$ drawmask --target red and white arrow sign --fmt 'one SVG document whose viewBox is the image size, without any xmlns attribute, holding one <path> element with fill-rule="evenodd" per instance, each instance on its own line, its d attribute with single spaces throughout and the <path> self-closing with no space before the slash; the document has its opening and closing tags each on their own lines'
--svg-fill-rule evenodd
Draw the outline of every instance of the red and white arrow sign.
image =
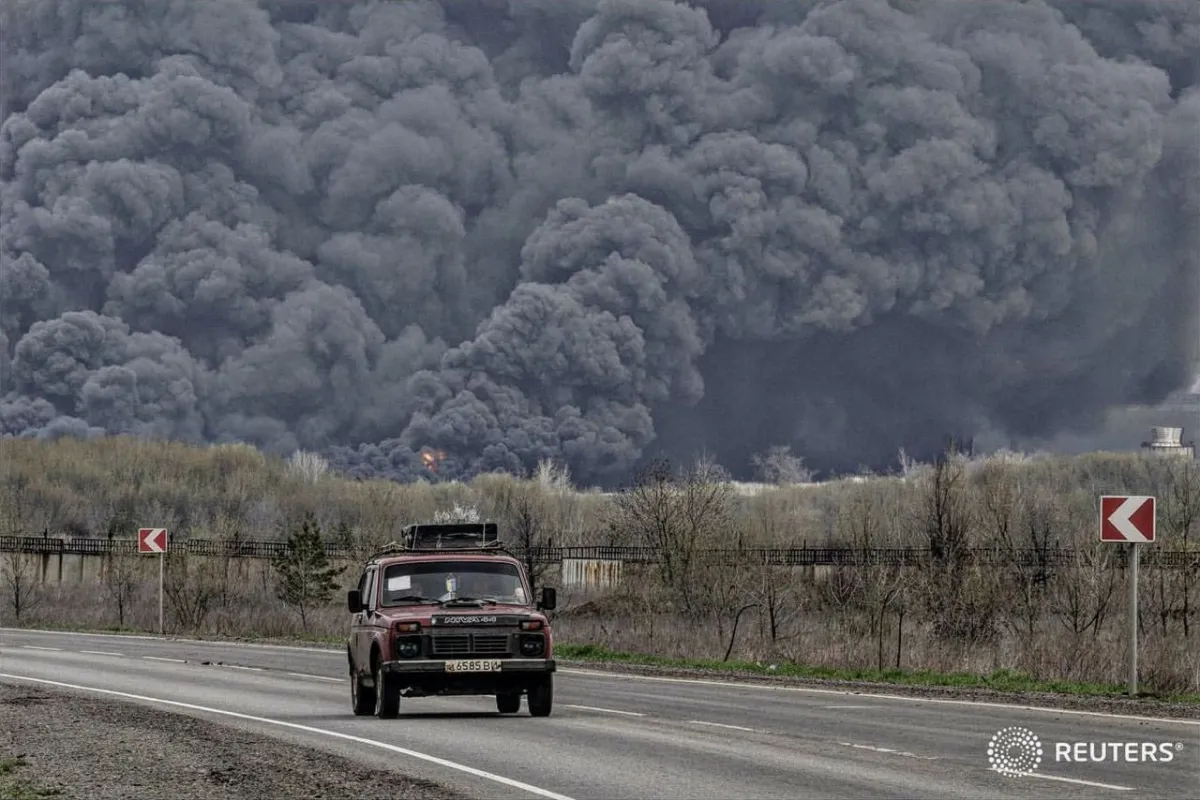
<svg viewBox="0 0 1200 800">
<path fill-rule="evenodd" d="M 1156 517 L 1156 504 L 1154 496 L 1101 496 L 1101 541 L 1108 542 L 1148 543 L 1155 541 Z"/>
<path fill-rule="evenodd" d="M 161 528 L 142 528 L 138 530 L 138 553 L 164 553 L 167 549 L 167 529 Z"/>
</svg>

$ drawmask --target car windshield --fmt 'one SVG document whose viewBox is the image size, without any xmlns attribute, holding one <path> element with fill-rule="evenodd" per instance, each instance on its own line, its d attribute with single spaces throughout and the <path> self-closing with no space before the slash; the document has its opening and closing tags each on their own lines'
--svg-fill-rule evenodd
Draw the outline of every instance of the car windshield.
<svg viewBox="0 0 1200 800">
<path fill-rule="evenodd" d="M 464 561 L 424 561 L 393 564 L 384 570 L 382 605 L 389 606 L 426 602 L 444 602 L 457 599 L 471 599 L 505 603 L 524 604 L 528 602 L 517 568 L 513 564 Z"/>
</svg>

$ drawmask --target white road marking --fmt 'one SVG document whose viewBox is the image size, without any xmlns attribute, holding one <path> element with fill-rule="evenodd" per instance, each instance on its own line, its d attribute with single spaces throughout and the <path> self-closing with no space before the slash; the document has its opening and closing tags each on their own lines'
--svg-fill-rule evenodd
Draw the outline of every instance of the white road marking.
<svg viewBox="0 0 1200 800">
<path fill-rule="evenodd" d="M 552 800 L 573 800 L 573 798 L 496 774 L 438 757 L 401 747 L 348 734 L 305 725 L 187 703 L 117 691 L 24 676 L 0 673 L 0 678 L 5 678 L 89 692 L 235 718 L 263 724 L 268 724 L 379 748 L 390 752 L 417 759 L 455 770 Z"/>
<path fill-rule="evenodd" d="M 1129 787 L 1123 786 L 1057 776 L 1036 772 L 1024 773 L 1021 777 L 1029 777 L 1099 788 L 1121 791 L 1132 791 L 1134 787 Z M 996 771 L 993 767 L 988 769 Z"/>
<path fill-rule="evenodd" d="M 186 663 L 185 659 L 181 659 L 153 656 L 141 656 L 142 659 L 164 662 L 177 663 Z"/>
<path fill-rule="evenodd" d="M 110 651 L 86 650 L 81 650 L 80 653 L 83 654 L 89 654 L 110 656 L 123 657 L 122 653 Z"/>
<path fill-rule="evenodd" d="M 637 717 L 642 717 L 646 716 L 644 713 L 588 706 L 585 705 L 563 704 L 567 707 L 582 710 L 607 713 L 630 716 Z"/>
<path fill-rule="evenodd" d="M 236 669 L 248 671 L 263 671 L 262 668 L 247 666 L 228 664 L 214 664 L 210 666 L 218 666 L 220 667 Z"/>
<path fill-rule="evenodd" d="M 61 652 L 64 650 L 61 648 L 47 647 L 28 645 L 22 645 L 21 647 L 24 649 L 28 649 L 42 651 L 50 651 Z"/>
<path fill-rule="evenodd" d="M 839 745 L 860 749 L 906 757 L 922 760 L 937 760 L 937 757 L 919 755 L 906 751 L 899 751 L 894 749 L 846 742 L 838 742 Z"/>
<path fill-rule="evenodd" d="M 562 668 L 557 671 L 562 673 L 604 678 L 715 686 L 731 688 L 833 695 L 903 701 L 918 703 L 945 704 L 996 708 L 1008 711 L 1023 711 L 1090 716 L 1147 722 L 1193 726 L 1200 726 L 1200 720 L 1154 717 L 1014 704 L 995 702 L 919 697 L 795 686 L 773 686 L 760 684 L 702 679 L 661 677 L 570 668 Z"/>
<path fill-rule="evenodd" d="M 290 676 L 306 678 L 323 681 L 340 683 L 344 680 L 340 678 L 333 678 L 325 676 L 309 675 L 311 674 L 292 672 L 283 673 Z"/>
<path fill-rule="evenodd" d="M 752 728 L 728 724 L 695 720 L 691 720 L 687 723 L 697 725 L 717 727 L 748 732 L 758 732 Z"/>
</svg>

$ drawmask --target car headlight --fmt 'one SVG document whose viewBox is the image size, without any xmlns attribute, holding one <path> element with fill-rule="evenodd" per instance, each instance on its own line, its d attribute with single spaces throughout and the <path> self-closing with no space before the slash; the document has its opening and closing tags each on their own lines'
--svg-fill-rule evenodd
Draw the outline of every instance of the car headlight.
<svg viewBox="0 0 1200 800">
<path fill-rule="evenodd" d="M 522 635 L 520 641 L 520 651 L 523 656 L 530 657 L 536 657 L 542 655 L 545 650 L 545 639 L 543 635 L 539 634 Z"/>
<path fill-rule="evenodd" d="M 420 654 L 420 639 L 417 637 L 406 637 L 399 640 L 397 644 L 397 652 L 400 658 L 414 658 Z"/>
</svg>

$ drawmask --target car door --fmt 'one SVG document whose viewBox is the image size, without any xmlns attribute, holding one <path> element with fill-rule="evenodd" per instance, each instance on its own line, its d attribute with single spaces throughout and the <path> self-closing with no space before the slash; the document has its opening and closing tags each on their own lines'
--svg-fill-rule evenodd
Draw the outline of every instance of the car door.
<svg viewBox="0 0 1200 800">
<path fill-rule="evenodd" d="M 365 668 L 369 668 L 369 661 L 371 644 L 376 634 L 378 601 L 378 589 L 377 566 L 368 567 L 366 578 L 366 588 L 363 597 L 365 609 L 363 613 L 363 633 L 360 645 L 360 662 Z"/>
<path fill-rule="evenodd" d="M 371 630 L 368 623 L 369 613 L 364 609 L 352 615 L 351 628 L 351 644 L 352 654 L 356 669 L 363 671 L 366 667 L 366 659 L 369 654 L 369 645 Z M 368 567 L 362 574 L 357 588 L 365 606 L 371 594 L 372 579 L 374 574 L 374 567 Z"/>
</svg>

